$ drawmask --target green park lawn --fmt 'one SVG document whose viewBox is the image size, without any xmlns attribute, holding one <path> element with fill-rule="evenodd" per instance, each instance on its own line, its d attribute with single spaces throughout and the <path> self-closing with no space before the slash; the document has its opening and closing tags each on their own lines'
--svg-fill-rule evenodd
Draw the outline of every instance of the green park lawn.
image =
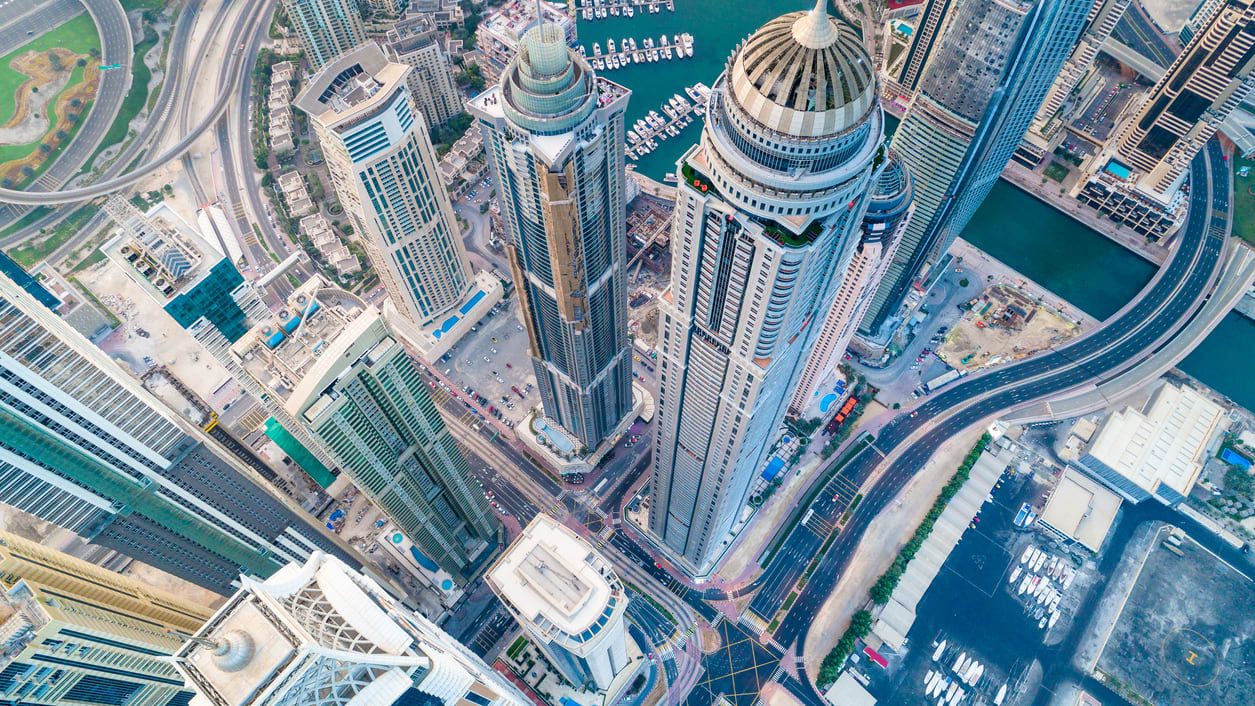
<svg viewBox="0 0 1255 706">
<path fill-rule="evenodd" d="M 0 164 L 16 159 L 22 159 L 31 153 L 47 136 L 54 129 L 59 117 L 57 111 L 57 102 L 62 94 L 79 84 L 83 79 L 84 68 L 75 66 L 72 71 L 70 79 L 47 106 L 48 127 L 39 139 L 22 145 L 0 145 Z M 79 107 L 80 115 L 85 117 L 86 113 L 92 102 L 87 100 L 87 104 Z M 84 120 L 80 119 L 72 128 L 71 135 L 77 132 Z M 53 160 L 46 158 L 44 165 L 50 164 Z M 69 140 L 62 144 L 69 144 Z"/>
<path fill-rule="evenodd" d="M 1233 159 L 1234 175 L 1233 183 L 1234 195 L 1234 203 L 1233 234 L 1241 238 L 1251 245 L 1255 245 L 1255 196 L 1252 192 L 1255 187 L 1255 159 L 1244 159 L 1235 154 Z M 1237 171 L 1243 166 L 1251 168 L 1251 174 L 1245 177 L 1237 177 Z"/>
<path fill-rule="evenodd" d="M 99 53 L 101 49 L 100 40 L 91 17 L 85 12 L 42 35 L 35 38 L 0 58 L 0 123 L 6 122 L 12 117 L 16 107 L 15 92 L 29 78 L 12 68 L 10 64 L 13 59 L 28 51 L 44 52 L 54 48 L 64 48 L 79 54 L 87 54 L 94 50 Z"/>
</svg>

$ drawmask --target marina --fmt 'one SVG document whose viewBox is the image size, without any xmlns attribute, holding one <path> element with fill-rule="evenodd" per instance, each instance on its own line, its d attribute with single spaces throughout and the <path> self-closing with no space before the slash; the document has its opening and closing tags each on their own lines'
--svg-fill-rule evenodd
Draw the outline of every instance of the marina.
<svg viewBox="0 0 1255 706">
<path fill-rule="evenodd" d="M 589 60 L 595 70 L 600 72 L 622 68 L 632 64 L 641 64 L 693 57 L 693 36 L 687 32 L 669 37 L 665 33 L 656 41 L 648 36 L 639 43 L 633 38 L 623 38 L 617 45 L 614 39 L 607 40 L 607 50 L 603 53 L 600 43 L 594 42 L 590 56 L 583 45 L 579 47 L 580 52 Z"/>
<path fill-rule="evenodd" d="M 664 9 L 670 12 L 675 12 L 674 0 L 579 0 L 577 7 L 581 18 L 585 21 L 590 21 L 612 17 L 622 17 L 631 18 L 638 14 L 660 14 Z"/>
<path fill-rule="evenodd" d="M 699 82 L 684 89 L 684 96 L 677 94 L 670 97 L 661 107 L 662 114 L 655 110 L 649 111 L 643 118 L 639 119 L 626 132 L 627 143 L 626 156 L 634 161 L 656 149 L 660 142 L 679 135 L 681 131 L 692 123 L 695 116 L 700 117 L 704 115 L 706 102 L 710 94 L 710 88 L 704 84 Z"/>
</svg>

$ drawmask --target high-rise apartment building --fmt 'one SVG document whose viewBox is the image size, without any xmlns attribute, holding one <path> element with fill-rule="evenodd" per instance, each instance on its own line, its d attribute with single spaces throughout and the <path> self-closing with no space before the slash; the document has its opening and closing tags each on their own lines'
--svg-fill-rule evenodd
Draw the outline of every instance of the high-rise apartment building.
<svg viewBox="0 0 1255 706">
<path fill-rule="evenodd" d="M 671 242 L 673 250 L 671 288 L 661 296 L 658 412 L 651 484 L 649 532 L 687 571 L 699 576 L 709 573 L 742 510 L 750 482 L 764 462 L 805 361 L 854 256 L 877 156 L 883 157 L 883 118 L 870 59 L 852 28 L 828 16 L 821 0 L 812 11 L 786 14 L 767 23 L 736 49 L 712 90 L 700 142 L 681 156 Z"/>
<path fill-rule="evenodd" d="M 145 704 L 151 706 L 186 704 L 192 695 L 167 658 L 212 615 L 212 611 L 183 598 L 147 587 L 137 581 L 13 535 L 0 532 L 0 701 L 38 706 L 67 706 L 83 704 Z"/>
<path fill-rule="evenodd" d="M 879 282 L 892 260 L 899 239 L 912 214 L 913 186 L 910 176 L 900 157 L 890 150 L 874 177 L 857 249 L 799 378 L 789 406 L 789 414 L 802 415 L 812 400 L 821 393 L 820 385 L 834 374 L 868 306 Z"/>
<path fill-rule="evenodd" d="M 520 49 L 523 38 L 527 32 L 543 23 L 557 28 L 567 45 L 573 48 L 577 45 L 577 24 L 573 16 L 566 13 L 566 5 L 544 0 L 538 2 L 528 1 L 505 4 L 486 15 L 476 28 L 476 48 L 484 59 L 479 65 L 489 86 L 497 85 Z"/>
<path fill-rule="evenodd" d="M 451 706 L 528 706 L 531 702 L 500 674 L 430 621 L 394 601 L 378 584 L 332 557 L 318 554 L 302 564 L 290 564 L 265 582 L 243 577 L 243 587 L 175 654 L 175 665 L 196 693 L 191 706 L 367 705 L 408 706 L 443 704 Z"/>
<path fill-rule="evenodd" d="M 1092 6 L 1092 0 L 971 0 L 956 4 L 951 23 L 927 67 L 921 85 L 892 141 L 895 150 L 901 155 L 915 181 L 915 212 L 900 242 L 894 258 L 859 329 L 875 337 L 884 322 L 896 312 L 911 285 L 929 263 L 939 258 L 963 229 L 992 188 L 1021 141 L 1072 48 Z"/>
<path fill-rule="evenodd" d="M 454 310 L 469 291 L 473 278 L 465 248 L 437 163 L 436 156 L 424 118 L 416 111 L 406 82 L 412 67 L 389 61 L 378 45 L 369 42 L 337 58 L 312 77 L 294 104 L 307 114 L 321 145 L 335 191 L 361 233 L 366 251 L 393 304 L 417 325 L 427 324 Z"/>
<path fill-rule="evenodd" d="M 390 61 L 411 66 L 406 82 L 415 106 L 425 119 L 429 129 L 440 126 L 463 111 L 463 101 L 454 81 L 452 64 L 441 45 L 442 35 L 429 15 L 413 14 L 387 32 L 384 47 Z"/>
<path fill-rule="evenodd" d="M 612 565 L 581 537 L 545 513 L 540 512 L 486 574 L 485 580 L 532 640 L 569 682 L 579 687 L 607 691 L 628 664 L 625 616 L 628 600 L 625 590 Z"/>
<path fill-rule="evenodd" d="M 308 62 L 313 70 L 319 70 L 338 56 L 366 42 L 367 38 L 358 0 L 283 0 L 283 7 Z"/>
<path fill-rule="evenodd" d="M 358 566 L 357 553 L 321 529 L 312 518 L 273 492 L 263 479 L 195 427 L 175 416 L 96 347 L 6 278 L 0 277 L 0 497 L 8 504 L 105 546 L 216 592 L 227 594 L 241 571 L 266 577 L 288 562 L 303 559 L 316 549 L 330 552 Z"/>
<path fill-rule="evenodd" d="M 529 337 L 531 354 L 545 415 L 555 421 L 584 446 L 595 450 L 632 410 L 631 361 L 627 332 L 624 117 L 630 91 L 594 75 L 588 62 L 568 48 L 561 26 L 547 22 L 528 31 L 499 83 L 468 103 L 468 109 L 477 117 L 497 183 L 502 216 L 508 235 L 507 253 Z"/>
<path fill-rule="evenodd" d="M 925 68 L 935 49 L 939 44 L 948 20 L 948 14 L 955 0 L 926 0 L 905 58 L 896 77 L 898 84 L 912 93 L 917 90 Z"/>
<path fill-rule="evenodd" d="M 383 510 L 424 556 L 459 581 L 466 580 L 469 568 L 495 538 L 497 523 L 477 487 L 472 484 L 467 463 L 433 402 L 416 363 L 377 311 L 355 296 L 315 277 L 296 289 L 288 298 L 285 317 L 258 325 L 233 345 L 231 351 L 247 374 L 272 391 L 292 417 L 297 419 L 337 458 L 339 466 L 362 492 Z"/>
<path fill-rule="evenodd" d="M 1054 135 L 1063 124 L 1059 117 L 1060 112 L 1067 100 L 1093 66 L 1098 53 L 1129 7 L 1131 0 L 1095 0 L 1078 43 L 1065 63 L 1037 113 L 1032 130 L 1046 139 Z"/>
<path fill-rule="evenodd" d="M 1212 13 L 1211 18 L 1172 64 L 1150 92 L 1141 106 L 1121 129 L 1118 138 L 1118 156 L 1137 172 L 1135 179 L 1139 191 L 1166 202 L 1174 195 L 1184 178 L 1190 162 L 1234 109 L 1238 107 L 1255 86 L 1255 6 L 1247 0 L 1231 0 Z"/>
<path fill-rule="evenodd" d="M 1227 1 L 1225 0 L 1201 0 L 1180 31 L 1178 37 L 1183 44 L 1188 44 L 1206 25 L 1215 11 Z"/>
</svg>

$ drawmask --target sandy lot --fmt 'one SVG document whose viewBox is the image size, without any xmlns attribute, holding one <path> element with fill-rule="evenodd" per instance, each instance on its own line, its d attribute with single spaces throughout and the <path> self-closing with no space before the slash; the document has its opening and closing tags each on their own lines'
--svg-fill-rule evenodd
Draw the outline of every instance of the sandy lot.
<svg viewBox="0 0 1255 706">
<path fill-rule="evenodd" d="M 975 370 L 997 364 L 1021 359 L 1079 335 L 1081 328 L 1012 285 L 998 284 L 986 290 L 953 328 L 938 351 L 938 356 L 953 368 L 966 371 Z"/>
</svg>

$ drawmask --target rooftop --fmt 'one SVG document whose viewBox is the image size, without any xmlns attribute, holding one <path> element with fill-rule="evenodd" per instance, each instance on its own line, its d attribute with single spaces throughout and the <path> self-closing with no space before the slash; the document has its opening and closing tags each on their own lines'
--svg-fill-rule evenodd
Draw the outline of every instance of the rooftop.
<svg viewBox="0 0 1255 706">
<path fill-rule="evenodd" d="M 121 220 L 119 233 L 102 247 L 106 255 L 121 265 L 130 277 L 160 304 L 164 305 L 208 276 L 214 266 L 224 258 L 223 252 L 211 244 L 163 203 L 144 213 L 132 207 L 126 209 L 126 216 Z"/>
<path fill-rule="evenodd" d="M 607 621 L 627 606 L 623 588 L 613 569 L 586 541 L 548 515 L 541 513 L 535 518 L 488 572 L 487 579 L 498 595 L 541 632 L 550 632 L 554 640 L 582 642 L 592 639 Z"/>
<path fill-rule="evenodd" d="M 1040 520 L 1094 552 L 1099 550 L 1114 520 L 1122 501 L 1121 497 L 1069 465 L 1065 471 L 1043 510 Z"/>
<path fill-rule="evenodd" d="M 323 123 L 328 124 L 382 105 L 394 92 L 393 87 L 404 84 L 407 73 L 412 69 L 407 65 L 389 61 L 379 46 L 373 42 L 368 42 L 334 59 L 309 79 L 307 85 L 295 99 L 293 105 Z"/>
</svg>

